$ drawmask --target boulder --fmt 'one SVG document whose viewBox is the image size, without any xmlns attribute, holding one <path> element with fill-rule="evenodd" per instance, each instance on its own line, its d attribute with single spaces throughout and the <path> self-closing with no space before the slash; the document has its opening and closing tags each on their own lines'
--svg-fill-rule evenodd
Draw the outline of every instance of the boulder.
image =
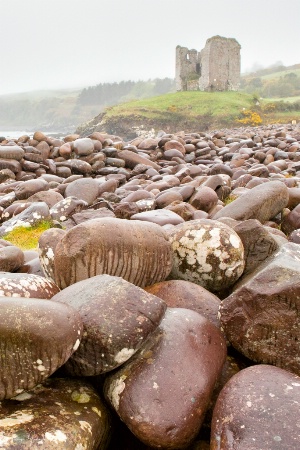
<svg viewBox="0 0 300 450">
<path fill-rule="evenodd" d="M 67 304 L 73 307 L 78 311 L 84 325 L 83 339 L 76 353 L 65 365 L 69 374 L 76 376 L 94 376 L 111 371 L 125 362 L 139 349 L 147 338 L 158 326 L 164 314 L 166 306 L 162 300 L 144 291 L 140 288 L 120 278 L 107 275 L 99 275 L 76 283 L 68 287 L 54 296 L 52 300 Z"/>
<path fill-rule="evenodd" d="M 64 364 L 78 347 L 80 343 L 82 332 L 82 322 L 77 312 L 72 307 L 49 300 L 22 298 L 10 298 L 1 296 L 0 305 L 0 331 L 1 353 L 0 382 L 0 399 L 14 397 L 26 390 L 31 389 L 46 379 L 57 369 Z"/>
<path fill-rule="evenodd" d="M 171 260 L 172 256 L 170 244 L 165 233 L 160 226 L 152 223 L 139 221 L 130 221 L 114 218 L 90 219 L 89 220 L 70 229 L 57 245 L 54 258 L 56 283 L 62 288 L 96 275 L 105 274 L 121 277 L 134 284 L 141 287 L 163 280 L 169 275 L 171 268 Z"/>
<path fill-rule="evenodd" d="M 237 450 L 252 449 L 250 450 L 271 449 L 295 450 L 299 444 L 299 415 L 300 393 L 300 377 L 279 368 L 267 365 L 258 365 L 244 369 L 233 376 L 220 393 L 213 414 L 210 450 L 229 450 L 233 449 Z"/>
<path fill-rule="evenodd" d="M 223 300 L 220 309 L 220 319 L 227 338 L 235 348 L 247 357 L 255 362 L 275 365 L 300 375 L 299 345 L 300 335 L 300 245 L 292 243 L 287 243 L 255 271 L 240 281 L 232 294 Z"/>
<path fill-rule="evenodd" d="M 183 309 L 172 308 L 167 310 L 165 317 L 158 328 L 147 341 L 143 348 L 127 363 L 106 379 L 104 389 L 106 397 L 122 420 L 129 428 L 143 443 L 155 448 L 172 449 L 185 448 L 196 436 L 201 426 L 215 384 L 220 374 L 226 358 L 226 345 L 220 331 L 206 319 L 194 311 Z"/>
<path fill-rule="evenodd" d="M 206 219 L 199 219 L 178 225 L 173 229 L 169 231 L 169 238 L 173 252 L 173 264 L 171 274 L 171 279 L 183 279 L 198 284 L 211 291 L 216 292 L 224 290 L 233 285 L 242 274 L 244 269 L 244 251 L 242 243 L 240 239 L 233 229 L 223 223 Z"/>
</svg>

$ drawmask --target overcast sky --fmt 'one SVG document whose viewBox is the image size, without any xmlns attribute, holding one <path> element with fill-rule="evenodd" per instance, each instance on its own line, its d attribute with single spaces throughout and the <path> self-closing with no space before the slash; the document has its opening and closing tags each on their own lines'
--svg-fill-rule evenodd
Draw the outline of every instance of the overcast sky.
<svg viewBox="0 0 300 450">
<path fill-rule="evenodd" d="M 218 35 L 236 38 L 241 46 L 242 71 L 249 69 L 256 63 L 266 67 L 280 60 L 285 65 L 300 63 L 300 0 L 0 0 L 0 94 L 42 89 L 83 87 L 104 82 L 170 77 L 175 77 L 175 47 L 179 45 L 201 50 L 210 36 Z"/>
</svg>

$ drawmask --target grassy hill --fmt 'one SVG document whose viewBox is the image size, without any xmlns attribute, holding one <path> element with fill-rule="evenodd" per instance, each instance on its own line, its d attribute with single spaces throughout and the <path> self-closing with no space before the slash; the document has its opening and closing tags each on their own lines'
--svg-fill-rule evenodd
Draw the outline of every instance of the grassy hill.
<svg viewBox="0 0 300 450">
<path fill-rule="evenodd" d="M 86 135 L 95 130 L 128 137 L 134 137 L 137 130 L 149 130 L 153 129 L 157 132 L 160 128 L 167 132 L 173 132 L 181 130 L 190 131 L 204 131 L 210 129 L 247 125 L 253 126 L 270 123 L 285 123 L 294 120 L 300 120 L 300 104 L 296 107 L 291 103 L 264 101 L 258 100 L 256 96 L 240 92 L 206 92 L 195 91 L 172 93 L 137 101 L 133 101 L 110 107 L 89 122 L 78 128 L 79 133 Z"/>
</svg>

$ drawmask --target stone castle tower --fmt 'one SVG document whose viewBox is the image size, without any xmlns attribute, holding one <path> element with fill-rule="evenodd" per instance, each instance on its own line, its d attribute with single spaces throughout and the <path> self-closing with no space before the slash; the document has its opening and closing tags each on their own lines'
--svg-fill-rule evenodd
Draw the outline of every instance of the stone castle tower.
<svg viewBox="0 0 300 450">
<path fill-rule="evenodd" d="M 240 53 L 241 45 L 234 39 L 215 36 L 207 40 L 205 47 L 199 53 L 195 49 L 190 50 L 185 47 L 176 46 L 176 87 L 177 91 L 189 91 L 193 90 L 210 91 L 226 91 L 230 90 L 235 91 L 239 89 L 240 77 Z"/>
</svg>

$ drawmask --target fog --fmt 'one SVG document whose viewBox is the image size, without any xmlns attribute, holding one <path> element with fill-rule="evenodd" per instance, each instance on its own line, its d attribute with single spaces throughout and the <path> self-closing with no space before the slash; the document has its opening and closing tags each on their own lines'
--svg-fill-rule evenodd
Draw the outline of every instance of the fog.
<svg viewBox="0 0 300 450">
<path fill-rule="evenodd" d="M 1 59 L 0 66 L 0 94 L 29 91 L 38 89 L 79 88 L 104 82 L 170 77 L 175 77 L 175 47 L 179 45 L 199 50 L 203 48 L 207 39 L 215 35 L 236 38 L 241 45 L 242 72 L 256 66 L 268 66 L 279 60 L 285 65 L 300 63 L 299 48 L 299 32 L 300 0 L 104 0 L 0 0 L 1 13 L 0 32 Z"/>
</svg>

